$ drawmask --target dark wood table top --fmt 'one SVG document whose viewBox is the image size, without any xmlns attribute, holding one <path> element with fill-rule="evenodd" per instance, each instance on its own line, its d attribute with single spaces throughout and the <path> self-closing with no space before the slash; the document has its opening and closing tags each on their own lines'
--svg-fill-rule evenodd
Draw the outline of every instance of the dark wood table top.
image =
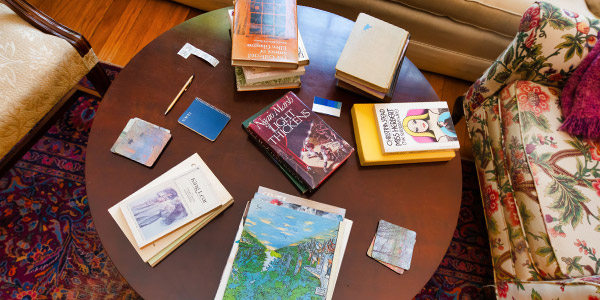
<svg viewBox="0 0 600 300">
<path fill-rule="evenodd" d="M 166 32 L 141 50 L 120 73 L 103 100 L 93 124 L 86 157 L 86 179 L 88 198 L 94 222 L 104 247 L 117 268 L 134 289 L 147 299 L 210 299 L 214 297 L 245 206 L 260 185 L 295 195 L 300 194 L 284 175 L 251 141 L 241 126 L 241 122 L 284 94 L 287 90 L 236 92 L 233 68 L 230 64 L 231 41 L 226 10 L 222 9 L 200 15 Z M 334 299 L 410 299 L 420 291 L 434 273 L 446 251 L 456 226 L 461 199 L 461 165 L 459 156 L 448 162 L 362 167 L 354 153 L 309 199 L 348 209 L 346 217 L 354 222 L 334 293 Z M 111 207 L 195 152 L 199 154 L 235 199 L 235 203 L 166 258 L 154 268 L 143 262 L 107 211 Z M 331 13 L 311 8 L 298 6 L 299 26 L 310 60 L 301 88 L 294 91 L 310 108 L 314 95 L 343 102 L 341 117 L 321 117 L 355 148 L 350 109 L 354 103 L 364 103 L 370 101 L 335 86 L 335 65 L 354 22 Z M 110 152 L 111 147 L 129 119 L 138 117 L 171 130 L 173 137 L 152 169 Z M 417 237 L 411 267 L 404 275 L 399 275 L 365 255 L 381 218 L 417 232 Z M 213 143 L 176 122 L 195 97 L 199 97 L 230 114 L 232 120 Z M 409 60 L 405 58 L 393 101 L 439 101 L 438 97 L 422 74 Z M 217 58 L 220 62 L 216 68 L 191 55 L 187 60 L 176 54 L 186 41 Z M 196 75 L 192 85 L 166 117 L 163 112 L 192 73 Z"/>
</svg>

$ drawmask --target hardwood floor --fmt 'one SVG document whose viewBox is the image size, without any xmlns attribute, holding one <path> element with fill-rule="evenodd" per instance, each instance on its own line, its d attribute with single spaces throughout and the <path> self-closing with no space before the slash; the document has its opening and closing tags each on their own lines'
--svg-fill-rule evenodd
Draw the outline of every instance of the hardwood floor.
<svg viewBox="0 0 600 300">
<path fill-rule="evenodd" d="M 198 15 L 204 12 L 172 1 L 162 0 L 94 0 L 90 1 L 78 0 L 28 0 L 28 2 L 59 22 L 80 33 L 87 38 L 100 60 L 118 65 L 123 66 L 140 50 L 155 38 L 172 27 Z M 466 92 L 469 86 L 470 82 L 434 73 L 422 71 L 442 101 L 448 102 L 451 109 L 456 98 Z M 465 123 L 462 119 L 456 126 L 457 132 L 461 146 L 461 158 L 472 159 L 472 148 L 467 136 Z"/>
</svg>

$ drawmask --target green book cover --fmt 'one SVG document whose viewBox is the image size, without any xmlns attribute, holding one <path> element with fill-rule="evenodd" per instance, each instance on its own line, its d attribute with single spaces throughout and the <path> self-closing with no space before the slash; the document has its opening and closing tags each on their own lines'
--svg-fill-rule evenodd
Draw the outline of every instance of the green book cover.
<svg viewBox="0 0 600 300">
<path fill-rule="evenodd" d="M 272 156 L 270 152 L 265 149 L 251 134 L 249 134 L 252 139 L 254 139 L 257 145 L 262 148 L 263 151 L 283 172 L 292 182 L 301 193 L 303 194 L 309 191 L 309 187 L 299 180 L 279 162 L 276 158 Z M 265 107 L 253 115 L 242 123 L 243 129 L 247 131 L 247 128 L 252 121 L 256 118 L 262 114 L 274 104 L 279 100 L 276 100 Z"/>
</svg>

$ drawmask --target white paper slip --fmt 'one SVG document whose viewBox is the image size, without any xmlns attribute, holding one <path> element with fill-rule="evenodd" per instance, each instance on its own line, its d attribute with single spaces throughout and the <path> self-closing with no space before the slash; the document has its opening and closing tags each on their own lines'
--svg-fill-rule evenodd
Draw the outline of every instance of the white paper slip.
<svg viewBox="0 0 600 300">
<path fill-rule="evenodd" d="M 186 43 L 179 51 L 177 54 L 185 58 L 186 59 L 188 58 L 190 54 L 198 57 L 206 61 L 212 65 L 213 67 L 217 66 L 219 62 L 216 58 L 205 52 L 188 43 Z"/>
<path fill-rule="evenodd" d="M 326 99 L 315 96 L 314 99 L 312 110 L 315 112 L 329 115 L 333 116 L 340 117 L 341 111 L 341 107 L 342 103 L 340 102 Z"/>
</svg>

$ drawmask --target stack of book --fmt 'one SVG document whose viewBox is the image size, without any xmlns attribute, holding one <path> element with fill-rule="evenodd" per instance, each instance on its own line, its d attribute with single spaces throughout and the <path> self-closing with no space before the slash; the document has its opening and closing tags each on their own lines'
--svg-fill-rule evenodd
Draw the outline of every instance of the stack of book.
<svg viewBox="0 0 600 300">
<path fill-rule="evenodd" d="M 410 34 L 403 29 L 363 13 L 360 13 L 337 63 L 335 76 L 338 80 L 337 85 L 341 87 L 379 101 L 390 101 L 393 95 L 397 79 L 400 73 L 402 62 L 409 42 Z"/>
<path fill-rule="evenodd" d="M 258 191 L 247 205 L 231 250 L 215 299 L 331 299 L 353 222 L 345 218 L 345 209 L 293 196 L 259 186 Z"/>
<path fill-rule="evenodd" d="M 459 149 L 459 144 L 455 129 L 451 118 L 447 103 L 442 101 L 435 102 L 382 103 L 370 104 L 354 104 L 351 111 L 360 164 L 364 166 L 394 164 L 440 161 L 447 161 L 455 157 L 455 150 Z"/>
<path fill-rule="evenodd" d="M 229 10 L 229 14 L 232 31 L 232 64 L 235 68 L 236 84 L 238 91 L 245 91 L 275 89 L 298 88 L 301 84 L 300 76 L 305 74 L 305 66 L 309 64 L 309 59 L 297 25 L 296 0 L 285 0 L 269 2 L 263 2 L 259 0 L 236 0 L 233 10 Z"/>
<path fill-rule="evenodd" d="M 354 150 L 350 145 L 316 114 L 311 110 L 292 92 L 288 92 L 282 97 L 264 108 L 243 122 L 242 126 L 263 151 L 267 154 L 303 194 L 315 190 L 338 168 L 345 162 Z"/>
<path fill-rule="evenodd" d="M 188 158 L 131 195 L 110 208 L 109 212 L 125 235 L 142 259 L 153 267 L 233 203 L 233 198 L 204 162 L 197 153 Z"/>
</svg>

